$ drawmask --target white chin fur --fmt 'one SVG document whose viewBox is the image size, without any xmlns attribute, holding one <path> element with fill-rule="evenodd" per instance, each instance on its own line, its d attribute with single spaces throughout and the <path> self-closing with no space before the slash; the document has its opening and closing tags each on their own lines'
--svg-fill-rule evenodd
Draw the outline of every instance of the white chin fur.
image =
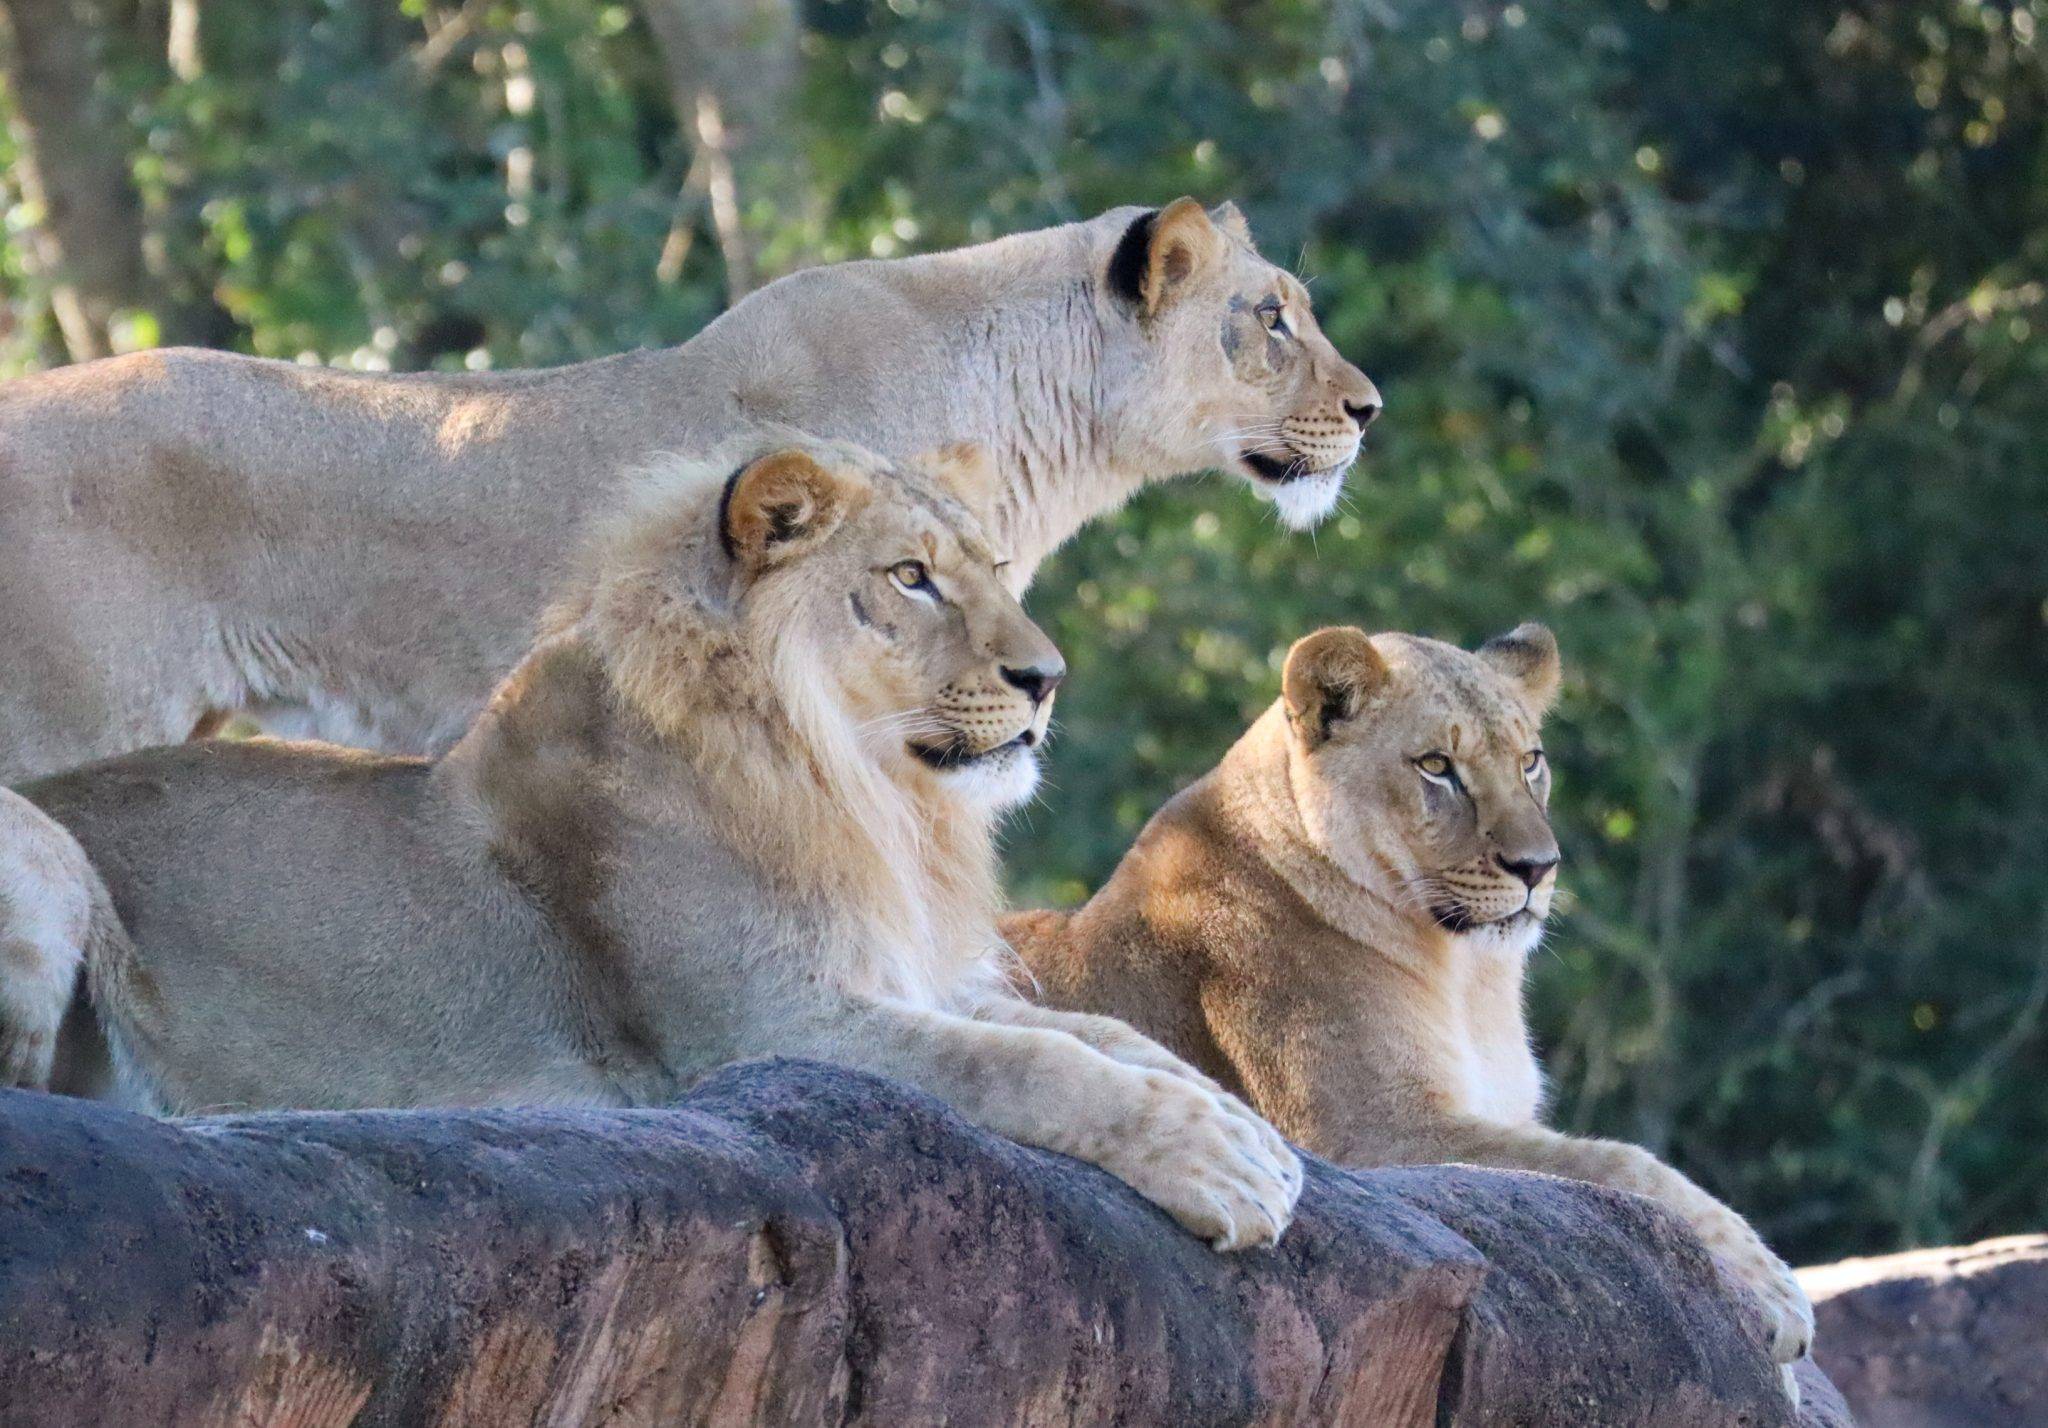
<svg viewBox="0 0 2048 1428">
<path fill-rule="evenodd" d="M 1016 806 L 1030 799 L 1035 792 L 1041 774 L 1035 750 L 1012 746 L 973 763 L 948 771 L 944 776 L 950 785 L 964 799 L 979 806 L 998 811 Z"/>
<path fill-rule="evenodd" d="M 1545 922 L 1537 916 L 1518 915 L 1499 922 L 1475 925 L 1458 934 L 1458 940 L 1467 947 L 1480 952 L 1502 953 L 1525 958 L 1541 940 Z"/>
<path fill-rule="evenodd" d="M 1341 495 L 1346 467 L 1322 473 L 1302 476 L 1281 484 L 1254 480 L 1254 489 L 1273 504 L 1281 522 L 1291 530 L 1304 531 L 1314 528 L 1334 511 Z"/>
</svg>

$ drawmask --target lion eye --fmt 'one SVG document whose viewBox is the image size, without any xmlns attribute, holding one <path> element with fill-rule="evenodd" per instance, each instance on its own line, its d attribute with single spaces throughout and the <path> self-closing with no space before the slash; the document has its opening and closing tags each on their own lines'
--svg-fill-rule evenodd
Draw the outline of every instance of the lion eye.
<svg viewBox="0 0 2048 1428">
<path fill-rule="evenodd" d="M 921 562 L 907 559 L 891 567 L 888 572 L 891 581 L 907 595 L 914 595 L 933 600 L 938 599 L 938 592 L 931 580 L 927 567 Z"/>
<path fill-rule="evenodd" d="M 1418 769 L 1426 776 L 1437 780 L 1449 780 L 1452 776 L 1452 763 L 1448 757 L 1440 753 L 1429 753 L 1415 760 Z"/>
<path fill-rule="evenodd" d="M 1525 775 L 1531 778 L 1536 777 L 1542 770 L 1545 760 L 1544 752 L 1540 749 L 1528 751 L 1524 757 L 1522 765 Z"/>
<path fill-rule="evenodd" d="M 1282 332 L 1286 331 L 1282 304 L 1278 300 L 1270 298 L 1258 305 L 1256 311 L 1262 324 L 1269 331 Z"/>
</svg>

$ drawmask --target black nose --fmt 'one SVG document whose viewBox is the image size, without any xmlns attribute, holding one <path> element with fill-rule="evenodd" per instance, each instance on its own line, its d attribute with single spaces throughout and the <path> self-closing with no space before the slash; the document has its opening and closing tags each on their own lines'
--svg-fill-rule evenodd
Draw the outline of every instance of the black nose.
<svg viewBox="0 0 2048 1428">
<path fill-rule="evenodd" d="M 1065 678 L 1065 668 L 1061 663 L 1024 668 L 1002 667 L 1001 672 L 1005 680 L 1031 697 L 1034 703 L 1041 702 L 1052 695 Z"/>
<path fill-rule="evenodd" d="M 1533 889 L 1559 864 L 1559 858 L 1554 855 L 1543 858 L 1518 860 L 1502 856 L 1499 861 L 1502 868 L 1522 880 L 1526 886 Z"/>
<path fill-rule="evenodd" d="M 1377 400 L 1368 400 L 1360 403 L 1344 402 L 1344 409 L 1357 424 L 1361 431 L 1371 425 L 1381 412 L 1383 404 Z"/>
</svg>

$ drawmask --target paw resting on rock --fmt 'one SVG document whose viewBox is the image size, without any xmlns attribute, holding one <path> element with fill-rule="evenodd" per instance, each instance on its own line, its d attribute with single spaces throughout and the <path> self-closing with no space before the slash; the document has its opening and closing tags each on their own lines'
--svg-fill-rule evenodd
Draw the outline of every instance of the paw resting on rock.
<svg viewBox="0 0 2048 1428">
<path fill-rule="evenodd" d="M 1274 1245 L 1289 1223 L 1303 1182 L 1299 1159 L 1271 1127 L 1243 1108 L 1171 1072 L 1144 1072 L 1142 1102 L 1128 1131 L 1103 1158 L 1103 1165 L 1219 1251 Z"/>
</svg>

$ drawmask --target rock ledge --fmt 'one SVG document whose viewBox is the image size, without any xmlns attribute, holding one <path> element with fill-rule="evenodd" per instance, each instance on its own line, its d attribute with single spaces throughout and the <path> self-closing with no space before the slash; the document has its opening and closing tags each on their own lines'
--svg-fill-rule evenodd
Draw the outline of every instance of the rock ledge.
<svg viewBox="0 0 2048 1428">
<path fill-rule="evenodd" d="M 0 1096 L 0 1417 L 12 1426 L 132 1423 L 341 1425 L 983 1423 L 1766 1425 L 1792 1422 L 1753 1322 L 1688 1235 L 1646 1202 L 1570 1181 L 1450 1167 L 1353 1174 L 1313 1162 L 1298 1221 L 1278 1250 L 1218 1257 L 1099 1170 L 982 1134 L 926 1096 L 817 1063 L 770 1062 L 728 1068 L 671 1111 L 292 1114 L 169 1124 L 29 1092 Z M 1827 1382 L 1809 1371 L 1804 1423 L 1847 1422 Z"/>
</svg>

